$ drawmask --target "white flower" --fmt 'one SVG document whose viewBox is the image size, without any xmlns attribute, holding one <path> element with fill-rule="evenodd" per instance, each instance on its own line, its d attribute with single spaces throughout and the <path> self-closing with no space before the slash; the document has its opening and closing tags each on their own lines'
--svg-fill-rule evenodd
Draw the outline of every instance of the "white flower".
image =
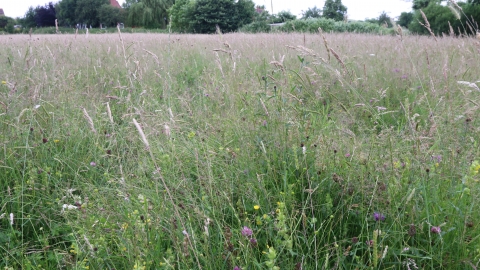
<svg viewBox="0 0 480 270">
<path fill-rule="evenodd" d="M 66 209 L 67 210 L 73 210 L 78 208 L 77 206 L 64 204 L 63 203 L 62 210 L 61 212 L 64 213 Z"/>
<path fill-rule="evenodd" d="M 38 104 L 34 106 L 34 109 L 36 109 L 40 108 L 40 105 Z"/>
<path fill-rule="evenodd" d="M 14 214 L 12 213 L 10 213 L 10 225 L 13 225 L 14 223 Z"/>
</svg>

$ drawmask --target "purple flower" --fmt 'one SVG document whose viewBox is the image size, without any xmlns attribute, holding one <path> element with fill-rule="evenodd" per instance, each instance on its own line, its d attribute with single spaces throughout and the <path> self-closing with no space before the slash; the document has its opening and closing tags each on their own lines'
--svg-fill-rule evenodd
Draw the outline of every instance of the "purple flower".
<svg viewBox="0 0 480 270">
<path fill-rule="evenodd" d="M 257 245 L 257 240 L 255 238 L 251 238 L 250 241 L 250 243 L 252 247 L 256 247 Z"/>
<path fill-rule="evenodd" d="M 376 222 L 377 221 L 384 221 L 386 217 L 382 214 L 378 212 L 374 212 L 373 216 Z"/>
<path fill-rule="evenodd" d="M 235 270 L 242 270 L 239 266 L 235 266 L 234 269 Z"/>
<path fill-rule="evenodd" d="M 432 157 L 432 161 L 433 159 L 435 162 L 435 159 L 437 163 L 440 163 L 442 160 L 442 156 L 440 155 L 435 155 L 437 156 L 433 155 Z"/>
<path fill-rule="evenodd" d="M 404 74 L 405 75 L 401 75 L 403 76 L 400 78 L 404 80 L 408 78 L 408 75 Z"/>
<path fill-rule="evenodd" d="M 96 163 L 92 161 L 91 163 L 90 161 L 90 166 L 96 166 Z"/>
<path fill-rule="evenodd" d="M 350 153 L 346 153 L 345 156 L 347 158 L 349 158 L 351 156 Z"/>
<path fill-rule="evenodd" d="M 431 232 L 435 234 L 440 234 L 441 232 L 441 228 L 438 226 L 432 226 L 431 228 Z"/>
<path fill-rule="evenodd" d="M 372 240 L 367 240 L 366 243 L 369 247 L 372 247 L 374 243 L 374 241 Z"/>
<path fill-rule="evenodd" d="M 253 233 L 252 229 L 248 228 L 250 227 L 244 226 L 241 232 L 242 235 L 248 237 L 252 236 L 253 234 Z"/>
</svg>

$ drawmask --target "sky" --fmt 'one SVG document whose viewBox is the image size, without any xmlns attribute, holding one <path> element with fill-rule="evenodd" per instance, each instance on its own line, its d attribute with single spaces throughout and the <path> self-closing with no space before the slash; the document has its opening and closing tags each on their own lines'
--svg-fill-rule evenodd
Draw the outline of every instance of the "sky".
<svg viewBox="0 0 480 270">
<path fill-rule="evenodd" d="M 412 3 L 407 0 L 342 0 L 342 2 L 348 9 L 348 18 L 355 20 L 363 20 L 366 18 L 377 18 L 384 10 L 390 17 L 394 18 L 398 16 L 403 12 L 407 12 L 411 11 Z M 303 11 L 304 11 L 315 6 L 322 8 L 324 4 L 325 0 L 252 0 L 258 5 L 265 5 L 265 6 L 271 14 L 272 12 L 271 8 L 273 3 L 273 13 L 277 13 L 284 10 L 289 11 L 298 17 L 300 17 Z M 5 15 L 14 18 L 19 17 L 23 17 L 30 6 L 37 7 L 35 6 L 44 5 L 49 1 L 58 2 L 58 0 L 0 0 L 0 8 L 3 8 Z M 118 0 L 121 5 L 125 0 Z"/>
</svg>

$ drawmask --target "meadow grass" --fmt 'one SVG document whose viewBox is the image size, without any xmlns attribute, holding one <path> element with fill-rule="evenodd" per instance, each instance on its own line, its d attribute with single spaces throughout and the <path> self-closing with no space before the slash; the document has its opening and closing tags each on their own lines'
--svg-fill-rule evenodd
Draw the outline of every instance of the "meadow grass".
<svg viewBox="0 0 480 270">
<path fill-rule="evenodd" d="M 126 34 L 93 35 L 29 35 L 0 36 L 0 216 L 0 268 L 5 269 L 477 269 L 480 261 L 479 215 L 480 123 L 479 117 L 480 41 L 470 38 L 359 35 L 355 34 L 238 34 L 196 35 Z"/>
</svg>

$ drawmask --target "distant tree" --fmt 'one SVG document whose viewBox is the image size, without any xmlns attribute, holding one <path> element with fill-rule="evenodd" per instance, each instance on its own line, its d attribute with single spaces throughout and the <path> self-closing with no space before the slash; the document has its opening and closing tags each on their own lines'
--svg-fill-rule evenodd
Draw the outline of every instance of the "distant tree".
<svg viewBox="0 0 480 270">
<path fill-rule="evenodd" d="M 35 10 L 31 5 L 23 17 L 24 18 L 21 18 L 19 22 L 23 27 L 27 28 L 31 28 L 36 26 L 37 25 L 35 19 Z"/>
<path fill-rule="evenodd" d="M 324 5 L 323 12 L 323 17 L 333 19 L 337 21 L 342 21 L 347 13 L 347 8 L 346 6 L 342 4 L 341 0 L 326 0 Z"/>
<path fill-rule="evenodd" d="M 105 4 L 100 7 L 98 11 L 98 15 L 100 23 L 104 24 L 107 26 L 116 26 L 118 22 L 122 22 L 124 21 L 123 16 L 123 10 L 119 8 L 113 6 L 109 4 Z"/>
<path fill-rule="evenodd" d="M 197 0 L 195 6 L 193 13 L 194 20 L 193 23 L 193 28 L 195 32 L 202 33 L 214 33 L 216 30 L 216 26 L 218 25 L 222 31 L 231 32 L 237 29 L 237 24 L 235 20 L 235 5 L 234 0 Z"/>
<path fill-rule="evenodd" d="M 79 22 L 76 18 L 75 12 L 76 10 L 77 4 L 77 0 L 61 0 L 61 1 L 57 3 L 55 7 L 56 11 L 56 13 L 59 25 L 68 26 L 72 26 Z"/>
<path fill-rule="evenodd" d="M 406 27 L 412 22 L 413 18 L 413 13 L 411 12 L 402 12 L 397 23 L 401 26 Z"/>
<path fill-rule="evenodd" d="M 378 18 L 378 23 L 381 25 L 387 25 L 388 28 L 394 27 L 393 26 L 391 19 L 385 11 L 384 10 Z"/>
<path fill-rule="evenodd" d="M 303 12 L 302 17 L 303 19 L 314 18 L 318 18 L 322 16 L 322 10 L 315 6 L 312 8 L 308 8 L 307 11 Z"/>
<path fill-rule="evenodd" d="M 127 24 L 134 26 L 142 26 L 146 28 L 156 28 L 165 27 L 167 23 L 168 19 L 168 14 L 167 10 L 174 5 L 175 1 L 173 0 L 127 0 L 124 4 L 124 6 L 127 10 L 128 15 L 128 19 Z"/>
<path fill-rule="evenodd" d="M 480 5 L 480 0 L 468 0 L 467 3 L 474 5 Z"/>
<path fill-rule="evenodd" d="M 449 0 L 413 0 L 412 3 L 413 3 L 412 8 L 412 9 L 417 10 L 425 8 L 431 3 L 434 4 L 439 4 L 442 2 L 447 1 Z"/>
<path fill-rule="evenodd" d="M 180 32 L 193 32 L 193 15 L 195 8 L 195 0 L 176 0 L 174 5 L 168 9 L 168 13 L 171 18 L 170 22 L 173 30 Z"/>
<path fill-rule="evenodd" d="M 15 21 L 13 18 L 5 16 L 0 16 L 0 30 L 7 30 L 5 29 L 8 24 Z"/>
<path fill-rule="evenodd" d="M 277 17 L 282 21 L 280 22 L 287 22 L 285 21 L 295 20 L 296 18 L 297 17 L 290 12 L 288 11 L 279 11 L 281 12 L 277 13 Z"/>
<path fill-rule="evenodd" d="M 34 17 L 35 19 L 36 25 L 41 27 L 50 26 L 55 26 L 55 22 L 56 16 L 55 8 L 52 2 L 51 2 L 43 6 L 39 6 L 35 9 L 35 13 Z"/>
<path fill-rule="evenodd" d="M 437 35 L 441 35 L 443 33 L 449 33 L 450 31 L 449 22 L 455 31 L 457 31 L 457 23 L 459 22 L 455 16 L 452 12 L 449 7 L 437 4 L 429 4 L 426 8 L 422 9 L 429 22 L 431 30 Z M 428 30 L 422 25 L 420 23 L 424 24 L 425 23 L 423 18 L 419 11 L 416 11 L 412 22 L 409 24 L 408 29 L 413 32 L 421 34 L 429 34 Z"/>
<path fill-rule="evenodd" d="M 238 0 L 235 4 L 235 19 L 237 22 L 237 26 L 235 27 L 239 28 L 243 26 L 252 22 L 254 17 L 255 17 L 256 12 L 255 11 L 255 5 L 253 1 L 251 0 Z"/>
<path fill-rule="evenodd" d="M 98 13 L 99 9 L 102 5 L 109 4 L 109 0 L 76 0 L 75 17 L 77 23 L 84 23 L 88 26 L 98 27 L 100 23 Z"/>
</svg>

